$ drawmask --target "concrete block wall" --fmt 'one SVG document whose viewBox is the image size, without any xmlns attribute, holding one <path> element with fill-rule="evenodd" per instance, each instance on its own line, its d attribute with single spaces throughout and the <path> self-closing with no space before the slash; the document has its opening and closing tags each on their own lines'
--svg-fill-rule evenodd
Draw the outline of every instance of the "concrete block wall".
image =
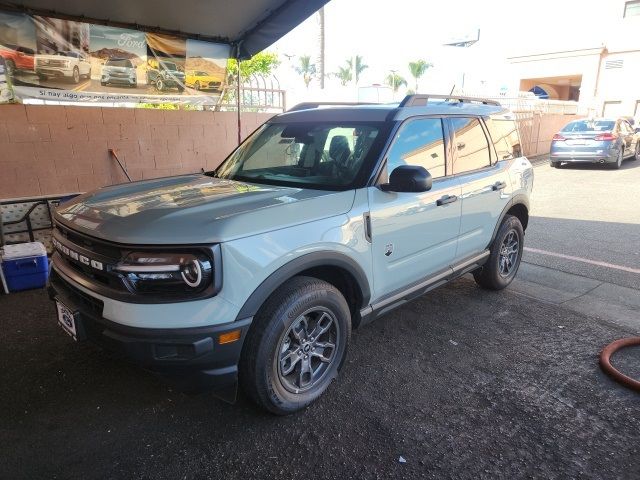
<svg viewBox="0 0 640 480">
<path fill-rule="evenodd" d="M 237 145 L 237 115 L 233 112 L 185 111 L 70 106 L 0 105 L 0 199 L 54 195 L 87 191 L 101 186 L 125 182 L 126 178 L 108 151 L 109 147 L 114 150 L 134 180 L 188 173 L 215 168 Z M 269 118 L 271 114 L 242 113 L 243 138 Z"/>
</svg>

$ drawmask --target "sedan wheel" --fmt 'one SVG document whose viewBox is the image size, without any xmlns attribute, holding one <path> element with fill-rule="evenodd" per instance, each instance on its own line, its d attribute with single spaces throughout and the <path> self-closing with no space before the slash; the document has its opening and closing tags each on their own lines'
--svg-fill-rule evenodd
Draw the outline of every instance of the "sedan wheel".
<svg viewBox="0 0 640 480">
<path fill-rule="evenodd" d="M 621 147 L 616 163 L 615 163 L 612 165 L 614 169 L 620 169 L 623 161 L 624 155 L 624 149 Z"/>
<path fill-rule="evenodd" d="M 632 160 L 640 160 L 640 140 L 637 141 L 634 157 L 633 155 Z"/>
</svg>

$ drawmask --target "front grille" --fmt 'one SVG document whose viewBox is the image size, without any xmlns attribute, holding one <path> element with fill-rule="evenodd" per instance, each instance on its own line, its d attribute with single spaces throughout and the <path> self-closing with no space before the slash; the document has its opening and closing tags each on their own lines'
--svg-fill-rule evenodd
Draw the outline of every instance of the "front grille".
<svg viewBox="0 0 640 480">
<path fill-rule="evenodd" d="M 44 60 L 39 60 L 38 64 L 40 65 L 54 67 L 65 67 L 66 65 L 66 60 L 46 60 L 42 59 Z"/>
<path fill-rule="evenodd" d="M 118 292 L 129 293 L 128 289 L 122 280 L 122 276 L 117 272 L 113 270 L 113 266 L 117 264 L 123 256 L 120 249 L 101 241 L 85 236 L 56 223 L 53 234 L 53 245 L 59 255 L 59 260 L 92 284 L 98 287 L 107 287 Z"/>
</svg>

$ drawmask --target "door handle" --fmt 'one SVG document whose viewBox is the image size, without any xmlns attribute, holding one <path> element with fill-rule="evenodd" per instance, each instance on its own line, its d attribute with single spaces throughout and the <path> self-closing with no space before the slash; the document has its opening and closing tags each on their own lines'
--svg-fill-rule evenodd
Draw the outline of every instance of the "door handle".
<svg viewBox="0 0 640 480">
<path fill-rule="evenodd" d="M 466 146 L 467 145 L 463 142 L 458 142 L 457 145 L 457 149 L 460 150 L 464 149 Z"/>
<path fill-rule="evenodd" d="M 440 206 L 456 202 L 459 198 L 455 195 L 446 195 L 436 201 L 436 206 Z"/>
<path fill-rule="evenodd" d="M 496 191 L 505 189 L 507 185 L 506 182 L 502 181 L 498 181 L 500 182 L 497 182 L 490 188 L 494 191 Z"/>
</svg>

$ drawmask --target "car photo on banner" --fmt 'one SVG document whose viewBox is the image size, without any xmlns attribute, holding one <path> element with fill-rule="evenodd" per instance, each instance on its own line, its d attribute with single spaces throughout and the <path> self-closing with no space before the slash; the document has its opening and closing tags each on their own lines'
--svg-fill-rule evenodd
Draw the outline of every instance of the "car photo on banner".
<svg viewBox="0 0 640 480">
<path fill-rule="evenodd" d="M 145 33 L 132 30 L 96 25 L 91 25 L 91 34 L 90 39 L 92 71 L 91 85 L 84 90 L 91 91 L 118 93 L 122 93 L 123 88 L 138 91 L 142 93 L 147 93 L 145 78 L 145 68 L 147 48 Z"/>
<path fill-rule="evenodd" d="M 181 38 L 169 35 L 147 33 L 135 30 L 23 14 L 0 12 L 0 58 L 4 58 L 8 77 L 13 80 L 15 100 L 40 99 L 79 102 L 149 103 L 190 104 L 214 106 L 219 102 L 226 81 L 226 65 L 230 46 L 215 43 Z"/>
</svg>

